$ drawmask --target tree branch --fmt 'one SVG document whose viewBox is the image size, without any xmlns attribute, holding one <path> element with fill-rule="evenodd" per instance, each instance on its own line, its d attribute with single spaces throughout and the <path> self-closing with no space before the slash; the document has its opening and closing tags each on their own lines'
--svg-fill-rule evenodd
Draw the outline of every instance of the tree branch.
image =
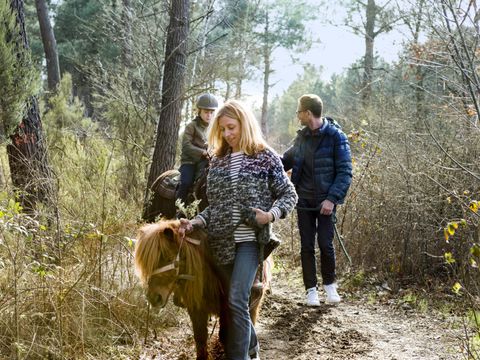
<svg viewBox="0 0 480 360">
<path fill-rule="evenodd" d="M 188 57 L 189 56 L 194 53 L 204 48 L 206 48 L 210 45 L 218 41 L 228 35 L 228 33 L 224 33 L 215 39 L 207 43 L 206 44 L 196 48 L 193 50 L 187 53 Z"/>
<path fill-rule="evenodd" d="M 462 164 L 447 152 L 439 142 L 433 134 L 426 120 L 427 119 L 423 119 L 427 130 L 437 146 L 442 152 L 458 166 L 464 171 L 471 176 L 479 181 L 480 181 L 480 176 L 479 176 L 468 169 Z"/>
</svg>

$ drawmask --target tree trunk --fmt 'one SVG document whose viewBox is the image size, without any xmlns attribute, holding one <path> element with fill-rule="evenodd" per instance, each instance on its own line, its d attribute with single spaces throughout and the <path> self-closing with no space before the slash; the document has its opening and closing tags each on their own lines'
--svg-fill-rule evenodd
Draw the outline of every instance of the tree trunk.
<svg viewBox="0 0 480 360">
<path fill-rule="evenodd" d="M 232 87 L 229 80 L 226 81 L 225 97 L 225 101 L 229 100 L 231 95 L 231 87 Z"/>
<path fill-rule="evenodd" d="M 235 86 L 235 97 L 236 99 L 240 99 L 242 95 L 243 79 L 243 75 L 245 71 L 245 68 L 244 61 L 240 61 L 239 65 L 238 66 L 238 74 L 243 74 L 236 77 Z"/>
<path fill-rule="evenodd" d="M 123 5 L 122 12 L 122 29 L 123 33 L 122 46 L 122 62 L 126 70 L 130 69 L 133 65 L 132 46 L 133 39 L 132 38 L 132 8 L 130 0 L 122 0 Z"/>
<path fill-rule="evenodd" d="M 55 187 L 52 180 L 52 174 L 48 164 L 45 143 L 43 136 L 37 98 L 33 96 L 28 102 L 27 106 L 28 110 L 21 122 L 17 127 L 14 133 L 10 135 L 11 143 L 7 147 L 7 151 L 12 181 L 14 186 L 20 190 L 20 198 L 22 206 L 26 212 L 32 212 L 35 208 L 36 203 L 40 201 L 45 203 L 49 203 L 55 195 L 54 191 Z M 24 4 L 23 0 L 11 0 L 10 4 L 12 9 L 16 14 L 17 23 L 22 42 L 17 45 L 28 49 L 28 43 L 25 29 L 24 14 Z"/>
<path fill-rule="evenodd" d="M 167 40 L 165 53 L 164 72 L 162 88 L 162 106 L 157 127 L 156 142 L 148 179 L 147 184 L 147 188 L 144 206 L 143 218 L 147 220 L 151 211 L 150 192 L 151 186 L 160 174 L 167 170 L 171 169 L 174 165 L 177 141 L 181 116 L 186 68 L 187 52 L 187 40 L 189 28 L 189 0 L 173 0 L 170 6 L 170 20 L 167 32 Z"/>
<path fill-rule="evenodd" d="M 39 22 L 42 40 L 47 66 L 47 74 L 48 88 L 51 93 L 55 93 L 60 81 L 60 71 L 57 47 L 56 41 L 53 29 L 50 22 L 46 0 L 35 0 L 38 20 Z"/>
<path fill-rule="evenodd" d="M 416 67 L 416 86 L 415 90 L 416 106 L 416 114 L 417 120 L 414 125 L 417 131 L 419 129 L 420 119 L 423 119 L 425 115 L 425 107 L 424 109 L 425 101 L 425 94 L 423 82 L 424 82 L 424 76 L 422 66 L 418 65 Z M 420 34 L 421 24 L 423 17 L 424 0 L 421 0 L 418 5 L 418 14 L 415 25 L 415 29 L 413 39 L 413 43 L 417 48 L 419 45 L 419 38 Z"/>
<path fill-rule="evenodd" d="M 374 40 L 376 35 L 375 33 L 376 7 L 375 0 L 368 0 L 366 11 L 365 40 L 364 70 L 362 93 L 362 102 L 364 107 L 369 107 L 372 90 L 371 87 L 373 77 L 374 55 Z"/>
<path fill-rule="evenodd" d="M 240 99 L 242 95 L 243 80 L 244 80 L 247 56 L 248 51 L 249 47 L 248 41 L 245 41 L 245 35 L 251 28 L 250 15 L 250 5 L 247 5 L 247 10 L 243 20 L 243 24 L 241 30 L 238 35 L 239 37 L 239 44 L 244 46 L 243 50 L 241 46 L 237 48 L 240 54 L 238 63 L 238 67 L 236 75 L 235 88 L 235 98 Z"/>
<path fill-rule="evenodd" d="M 270 60 L 269 56 L 264 56 L 264 63 L 265 67 L 264 71 L 263 98 L 262 102 L 261 119 L 261 128 L 265 138 L 266 140 L 268 136 L 267 118 L 268 112 L 268 105 L 269 83 L 269 76 L 271 71 L 270 68 Z"/>
<path fill-rule="evenodd" d="M 267 117 L 268 105 L 269 81 L 269 76 L 271 71 L 270 67 L 271 67 L 270 55 L 272 50 L 268 40 L 269 30 L 269 15 L 267 9 L 265 17 L 265 26 L 264 30 L 265 40 L 263 56 L 264 58 L 263 96 L 261 115 L 261 129 L 264 135 L 266 140 L 268 136 Z"/>
<path fill-rule="evenodd" d="M 203 64 L 205 57 L 205 52 L 208 34 L 208 30 L 211 18 L 210 14 L 213 10 L 212 7 L 214 2 L 209 2 L 206 12 L 202 34 L 200 35 L 201 41 L 201 48 L 200 53 L 196 51 L 192 62 L 192 67 L 190 79 L 188 87 L 187 92 L 194 88 L 197 75 L 197 63 L 199 68 L 198 73 L 201 74 L 202 72 L 201 64 Z M 194 107 L 192 102 L 187 102 L 185 110 L 186 120 L 190 118 L 190 114 L 193 114 L 193 109 Z M 189 105 L 192 104 L 192 107 Z"/>
</svg>

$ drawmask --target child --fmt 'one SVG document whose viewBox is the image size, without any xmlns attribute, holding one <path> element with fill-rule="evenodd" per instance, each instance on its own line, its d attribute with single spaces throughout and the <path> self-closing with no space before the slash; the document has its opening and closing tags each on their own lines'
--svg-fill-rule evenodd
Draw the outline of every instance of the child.
<svg viewBox="0 0 480 360">
<path fill-rule="evenodd" d="M 208 164 L 208 160 L 206 132 L 209 123 L 212 118 L 214 113 L 218 106 L 218 101 L 212 94 L 206 93 L 199 96 L 196 103 L 198 114 L 186 127 L 184 133 L 182 141 L 182 148 L 180 172 L 180 182 L 176 194 L 176 199 L 180 199 L 185 205 L 188 205 L 188 194 L 190 189 L 193 185 L 195 179 Z"/>
</svg>

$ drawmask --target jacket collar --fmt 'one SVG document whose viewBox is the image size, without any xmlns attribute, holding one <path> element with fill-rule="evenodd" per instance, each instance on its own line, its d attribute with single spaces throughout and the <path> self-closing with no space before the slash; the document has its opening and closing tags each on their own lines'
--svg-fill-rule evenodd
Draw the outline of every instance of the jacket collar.
<svg viewBox="0 0 480 360">
<path fill-rule="evenodd" d="M 205 128 L 209 125 L 203 121 L 199 115 L 197 115 L 194 120 L 195 122 L 196 120 L 197 125 Z"/>
<path fill-rule="evenodd" d="M 330 125 L 328 119 L 324 117 L 323 119 L 323 123 L 321 127 L 312 131 L 311 129 L 306 126 L 303 128 L 297 131 L 297 135 L 304 137 L 304 138 L 315 137 L 319 136 L 327 132 Z"/>
</svg>

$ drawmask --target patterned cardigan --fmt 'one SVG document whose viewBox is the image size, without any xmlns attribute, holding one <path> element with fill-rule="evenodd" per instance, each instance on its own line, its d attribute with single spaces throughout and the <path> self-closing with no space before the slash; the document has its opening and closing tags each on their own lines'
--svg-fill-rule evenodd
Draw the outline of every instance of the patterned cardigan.
<svg viewBox="0 0 480 360">
<path fill-rule="evenodd" d="M 233 204 L 237 203 L 241 209 L 253 207 L 268 211 L 274 206 L 281 210 L 281 219 L 293 210 L 297 200 L 297 196 L 294 187 L 284 171 L 282 163 L 278 155 L 268 148 L 259 153 L 251 156 L 245 155 L 242 161 L 237 184 L 234 189 L 231 183 L 230 172 L 230 153 L 223 157 L 214 157 L 211 161 L 207 181 L 207 197 L 210 205 L 198 215 L 206 224 L 209 237 L 209 244 L 216 262 L 221 265 L 234 263 L 235 251 L 235 243 L 233 234 L 237 224 L 233 224 L 232 215 Z"/>
</svg>

